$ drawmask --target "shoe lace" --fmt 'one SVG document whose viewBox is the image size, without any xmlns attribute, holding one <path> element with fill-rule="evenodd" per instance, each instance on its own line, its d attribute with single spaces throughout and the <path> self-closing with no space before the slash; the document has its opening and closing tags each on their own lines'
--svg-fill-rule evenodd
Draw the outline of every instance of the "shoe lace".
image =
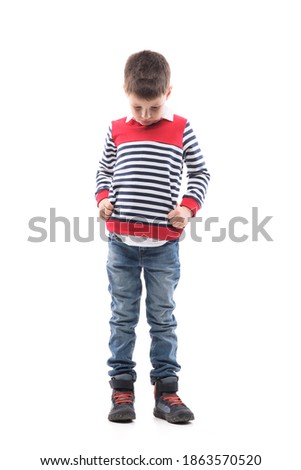
<svg viewBox="0 0 301 470">
<path fill-rule="evenodd" d="M 115 404 L 132 403 L 133 403 L 133 393 L 131 392 L 118 391 L 114 391 L 113 399 L 114 399 Z"/>
<path fill-rule="evenodd" d="M 184 405 L 184 404 L 180 398 L 176 393 L 168 394 L 169 393 L 164 393 L 161 398 L 162 398 L 163 401 L 167 401 L 170 407 L 171 406 L 180 405 Z"/>
</svg>

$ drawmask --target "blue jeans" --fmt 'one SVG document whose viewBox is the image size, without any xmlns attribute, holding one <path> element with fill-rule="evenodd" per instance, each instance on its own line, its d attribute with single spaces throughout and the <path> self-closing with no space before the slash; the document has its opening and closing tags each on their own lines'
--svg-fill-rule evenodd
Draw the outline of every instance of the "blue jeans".
<svg viewBox="0 0 301 470">
<path fill-rule="evenodd" d="M 170 241 L 159 247 L 145 247 L 129 246 L 119 240 L 117 235 L 112 234 L 108 241 L 109 249 L 107 265 L 107 270 L 109 281 L 109 290 L 112 300 L 111 304 L 112 314 L 110 321 L 111 334 L 109 344 L 111 356 L 107 364 L 112 368 L 108 375 L 113 376 L 120 374 L 129 373 L 136 380 L 135 363 L 132 358 L 136 339 L 135 329 L 139 320 L 142 288 L 141 275 L 143 270 L 146 289 L 146 311 L 147 321 L 150 327 L 151 344 L 150 351 L 150 357 L 153 368 L 150 373 L 152 385 L 158 379 L 175 375 L 181 369 L 176 359 L 177 347 L 177 338 L 175 332 L 177 324 L 173 312 L 175 305 L 173 294 L 180 278 L 179 245 L 178 240 Z"/>
</svg>

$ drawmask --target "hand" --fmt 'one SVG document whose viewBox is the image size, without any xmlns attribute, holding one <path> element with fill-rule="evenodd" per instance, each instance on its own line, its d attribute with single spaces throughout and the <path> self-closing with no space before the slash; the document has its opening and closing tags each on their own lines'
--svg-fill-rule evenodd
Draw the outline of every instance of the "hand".
<svg viewBox="0 0 301 470">
<path fill-rule="evenodd" d="M 106 199 L 102 199 L 98 205 L 99 211 L 99 217 L 104 220 L 107 221 L 110 217 L 111 216 L 114 209 L 114 207 L 110 202 L 108 198 L 104 198 Z"/>
<path fill-rule="evenodd" d="M 188 207 L 176 205 L 178 206 L 173 210 L 169 212 L 167 216 L 169 220 L 173 227 L 178 228 L 184 228 L 188 223 L 188 219 L 193 215 L 191 210 Z"/>
</svg>

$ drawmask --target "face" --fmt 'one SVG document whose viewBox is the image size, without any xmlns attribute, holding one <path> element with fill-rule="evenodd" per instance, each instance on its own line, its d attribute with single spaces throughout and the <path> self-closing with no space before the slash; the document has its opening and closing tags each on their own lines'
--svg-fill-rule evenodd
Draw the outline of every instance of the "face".
<svg viewBox="0 0 301 470">
<path fill-rule="evenodd" d="M 148 126 L 157 122 L 161 119 L 164 113 L 165 104 L 171 92 L 171 87 L 166 94 L 162 95 L 157 98 L 151 100 L 147 100 L 140 98 L 133 94 L 128 95 L 129 102 L 133 117 L 138 123 L 144 126 Z"/>
</svg>

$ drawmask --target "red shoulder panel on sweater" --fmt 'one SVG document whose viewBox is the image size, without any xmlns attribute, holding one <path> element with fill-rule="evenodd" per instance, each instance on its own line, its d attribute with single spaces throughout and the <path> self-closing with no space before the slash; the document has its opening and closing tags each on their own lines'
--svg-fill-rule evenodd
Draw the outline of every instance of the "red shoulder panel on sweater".
<svg viewBox="0 0 301 470">
<path fill-rule="evenodd" d="M 174 115 L 174 120 L 170 121 L 163 119 L 156 123 L 149 126 L 143 126 L 132 119 L 128 123 L 125 118 L 120 119 L 112 122 L 112 137 L 115 143 L 116 147 L 127 142 L 150 141 L 172 145 L 182 148 L 183 144 L 183 134 L 187 120 L 181 116 Z"/>
</svg>

